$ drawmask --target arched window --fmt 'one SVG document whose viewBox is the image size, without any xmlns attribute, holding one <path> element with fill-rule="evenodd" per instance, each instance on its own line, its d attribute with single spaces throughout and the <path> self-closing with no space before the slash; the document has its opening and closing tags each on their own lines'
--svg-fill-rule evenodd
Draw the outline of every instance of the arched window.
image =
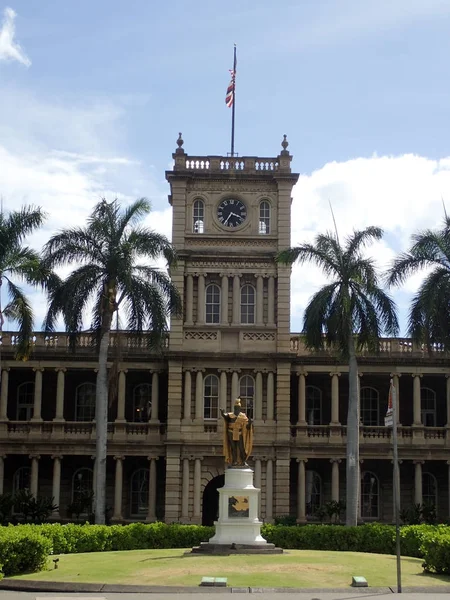
<svg viewBox="0 0 450 600">
<path fill-rule="evenodd" d="M 427 427 L 436 427 L 436 394 L 431 388 L 421 387 L 421 414 L 422 424 Z"/>
<path fill-rule="evenodd" d="M 363 387 L 360 391 L 360 417 L 361 421 L 364 426 L 378 426 L 380 423 L 379 398 L 379 394 L 377 390 L 371 387 Z"/>
<path fill-rule="evenodd" d="M 218 285 L 214 284 L 209 284 L 206 288 L 206 323 L 210 324 L 219 323 L 220 321 L 220 289 Z"/>
<path fill-rule="evenodd" d="M 241 324 L 253 324 L 255 321 L 255 288 L 251 285 L 247 284 L 241 287 Z"/>
<path fill-rule="evenodd" d="M 316 471 L 310 470 L 306 470 L 305 476 L 306 508 L 306 514 L 313 517 L 322 504 L 322 483 L 320 475 Z"/>
<path fill-rule="evenodd" d="M 145 422 L 149 420 L 151 416 L 151 383 L 142 383 L 135 386 L 133 390 L 133 422 Z"/>
<path fill-rule="evenodd" d="M 240 378 L 239 387 L 240 392 L 239 393 L 241 401 L 242 410 L 247 414 L 247 416 L 253 419 L 254 415 L 254 403 L 255 383 L 253 377 L 248 375 L 244 375 L 244 376 Z"/>
<path fill-rule="evenodd" d="M 76 389 L 75 416 L 75 421 L 92 421 L 95 417 L 96 384 L 92 383 L 84 383 L 79 385 Z"/>
<path fill-rule="evenodd" d="M 75 471 L 72 477 L 72 488 L 71 503 L 79 503 L 82 508 L 81 514 L 89 514 L 92 510 L 93 484 L 93 470 L 83 466 Z"/>
<path fill-rule="evenodd" d="M 437 508 L 437 503 L 438 494 L 437 481 L 435 476 L 425 471 L 422 475 L 422 504 L 425 506 Z"/>
<path fill-rule="evenodd" d="M 207 375 L 204 380 L 204 419 L 218 419 L 219 390 L 219 381 L 217 375 Z"/>
<path fill-rule="evenodd" d="M 315 386 L 308 385 L 305 389 L 306 413 L 306 418 L 308 425 L 320 425 L 322 421 L 322 393 L 320 389 Z"/>
<path fill-rule="evenodd" d="M 201 200 L 195 200 L 193 207 L 193 232 L 200 234 L 204 233 L 204 202 Z"/>
<path fill-rule="evenodd" d="M 134 471 L 131 477 L 131 485 L 130 512 L 131 516 L 140 516 L 148 514 L 149 492 L 149 469 L 141 468 Z"/>
<path fill-rule="evenodd" d="M 259 234 L 270 234 L 270 209 L 270 205 L 268 201 L 262 201 L 259 206 Z"/>
<path fill-rule="evenodd" d="M 17 407 L 16 416 L 17 420 L 24 421 L 28 421 L 32 418 L 33 414 L 34 398 L 34 382 L 24 382 L 19 385 L 17 389 Z"/>
<path fill-rule="evenodd" d="M 360 499 L 361 503 L 361 517 L 374 519 L 379 518 L 379 481 L 376 475 L 372 472 L 366 471 L 361 475 L 361 495 Z"/>
<path fill-rule="evenodd" d="M 31 471 L 30 467 L 21 467 L 15 471 L 13 478 L 13 483 L 12 490 L 14 494 L 20 490 L 29 489 L 30 487 Z"/>
</svg>

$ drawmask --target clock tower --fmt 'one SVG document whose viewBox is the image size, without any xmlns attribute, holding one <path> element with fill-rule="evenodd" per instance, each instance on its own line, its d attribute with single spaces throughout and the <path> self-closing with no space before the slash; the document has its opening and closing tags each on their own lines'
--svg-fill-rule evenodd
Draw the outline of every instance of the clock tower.
<svg viewBox="0 0 450 600">
<path fill-rule="evenodd" d="M 219 408 L 230 410 L 235 398 L 240 396 L 244 410 L 254 419 L 256 435 L 253 456 L 256 483 L 272 478 L 274 492 L 264 494 L 263 516 L 269 521 L 273 514 L 287 514 L 289 510 L 290 360 L 290 268 L 275 262 L 276 252 L 290 246 L 290 212 L 292 188 L 299 176 L 291 171 L 291 157 L 285 135 L 278 157 L 254 157 L 190 156 L 185 151 L 180 133 L 175 153 L 173 170 L 165 173 L 171 189 L 169 201 L 173 209 L 172 241 L 178 253 L 178 265 L 170 275 L 183 296 L 183 316 L 172 320 L 170 331 L 166 480 L 166 521 L 206 522 L 202 504 L 202 495 L 211 478 L 221 477 L 224 467 L 221 455 L 221 419 Z"/>
</svg>

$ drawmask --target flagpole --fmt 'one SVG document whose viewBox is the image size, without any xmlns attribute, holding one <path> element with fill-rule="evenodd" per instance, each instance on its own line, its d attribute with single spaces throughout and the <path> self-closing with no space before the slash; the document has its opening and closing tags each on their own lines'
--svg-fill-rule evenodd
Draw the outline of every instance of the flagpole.
<svg viewBox="0 0 450 600">
<path fill-rule="evenodd" d="M 392 431 L 393 453 L 393 489 L 394 511 L 395 521 L 396 543 L 396 555 L 397 577 L 397 592 L 402 594 L 401 571 L 401 561 L 400 538 L 400 478 L 398 457 L 397 414 L 397 404 L 396 389 L 391 378 L 392 404 Z"/>
<path fill-rule="evenodd" d="M 236 92 L 236 44 L 234 44 L 234 51 L 233 70 L 234 88 L 233 93 L 232 116 L 231 139 L 231 157 L 235 156 L 234 155 L 234 148 L 235 126 L 235 114 Z"/>
</svg>

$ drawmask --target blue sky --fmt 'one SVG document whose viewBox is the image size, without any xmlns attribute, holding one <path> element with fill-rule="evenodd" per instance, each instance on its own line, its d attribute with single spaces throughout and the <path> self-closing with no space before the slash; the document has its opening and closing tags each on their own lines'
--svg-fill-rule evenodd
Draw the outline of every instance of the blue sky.
<svg viewBox="0 0 450 600">
<path fill-rule="evenodd" d="M 32 241 L 38 246 L 52 230 L 82 221 L 101 195 L 128 200 L 145 194 L 154 204 L 153 226 L 170 234 L 170 215 L 164 171 L 169 167 L 178 132 L 182 130 L 188 154 L 225 154 L 229 149 L 230 111 L 223 102 L 232 64 L 233 42 L 238 46 L 236 150 L 242 155 L 275 156 L 284 133 L 288 134 L 294 169 L 302 174 L 293 196 L 293 244 L 332 226 L 327 200 L 331 200 L 341 232 L 371 224 L 384 226 L 387 236 L 373 251 L 382 267 L 389 263 L 395 252 L 407 246 L 411 231 L 438 224 L 442 216 L 441 196 L 450 200 L 449 108 L 450 104 L 450 4 L 447 0 L 343 0 L 267 1 L 189 2 L 107 1 L 16 0 L 1 4 L 0 13 L 5 19 L 0 29 L 0 193 L 7 209 L 29 202 L 43 206 L 50 213 L 45 230 Z M 304 304 L 323 279 L 313 267 L 294 269 L 292 330 L 300 330 Z M 419 280 L 414 277 L 402 291 L 395 293 L 403 321 L 408 301 Z M 44 311 L 44 298 L 35 296 L 38 318 Z"/>
</svg>

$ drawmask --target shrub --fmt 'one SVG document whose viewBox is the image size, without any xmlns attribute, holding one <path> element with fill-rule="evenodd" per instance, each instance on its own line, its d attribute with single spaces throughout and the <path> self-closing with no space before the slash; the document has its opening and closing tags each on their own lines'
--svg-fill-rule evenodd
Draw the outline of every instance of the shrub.
<svg viewBox="0 0 450 600">
<path fill-rule="evenodd" d="M 282 515 L 280 516 L 275 516 L 274 520 L 274 524 L 276 525 L 295 526 L 297 523 L 296 516 L 294 515 Z"/>
<path fill-rule="evenodd" d="M 450 575 L 450 534 L 442 528 L 438 528 L 433 532 L 425 535 L 422 544 L 421 549 L 424 559 L 423 567 L 426 572 L 431 572 Z"/>
<path fill-rule="evenodd" d="M 7 576 L 29 572 L 33 572 L 41 570 L 45 567 L 48 555 L 52 552 L 52 544 L 50 540 L 35 532 L 19 527 L 2 527 L 0 533 L 0 564 L 2 564 L 3 575 Z"/>
</svg>

